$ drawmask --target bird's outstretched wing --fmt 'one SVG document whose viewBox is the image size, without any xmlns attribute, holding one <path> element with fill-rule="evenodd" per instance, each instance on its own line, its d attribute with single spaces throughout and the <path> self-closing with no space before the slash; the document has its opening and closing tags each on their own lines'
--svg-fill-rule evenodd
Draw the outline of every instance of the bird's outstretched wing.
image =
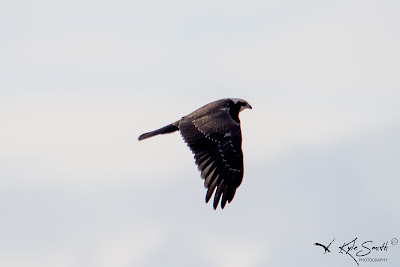
<svg viewBox="0 0 400 267">
<path fill-rule="evenodd" d="M 206 196 L 206 202 L 208 202 L 216 189 L 213 206 L 216 210 L 222 195 L 221 208 L 225 207 L 227 200 L 230 204 L 235 194 L 236 190 L 241 184 L 243 177 L 243 155 L 241 147 L 242 142 L 240 124 L 234 121 L 227 110 L 222 109 L 218 112 L 192 120 L 188 119 L 182 118 L 179 127 L 182 137 L 195 155 L 195 160 L 202 177 L 205 180 L 204 185 L 208 190 Z"/>
</svg>

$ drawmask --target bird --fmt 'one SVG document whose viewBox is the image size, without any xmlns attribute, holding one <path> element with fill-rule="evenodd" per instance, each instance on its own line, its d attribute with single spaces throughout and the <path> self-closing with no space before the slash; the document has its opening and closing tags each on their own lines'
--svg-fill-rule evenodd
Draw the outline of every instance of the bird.
<svg viewBox="0 0 400 267">
<path fill-rule="evenodd" d="M 216 210 L 220 202 L 221 210 L 229 203 L 233 200 L 237 189 L 242 183 L 244 172 L 242 145 L 242 138 L 239 114 L 243 110 L 252 108 L 248 102 L 239 98 L 224 98 L 205 105 L 177 121 L 157 130 L 145 133 L 139 136 L 138 140 L 141 141 L 154 136 L 171 133 L 179 130 L 185 142 L 194 155 L 195 162 L 198 168 L 201 173 L 201 177 L 204 181 L 204 186 L 207 190 L 205 198 L 207 204 L 214 193 L 213 209 Z"/>
<path fill-rule="evenodd" d="M 328 253 L 332 251 L 329 250 L 330 245 L 331 245 L 335 239 L 335 237 L 329 244 L 328 246 L 326 246 L 322 244 L 318 243 L 314 243 L 315 246 L 322 246 L 320 247 L 324 248 L 324 255 L 327 251 Z"/>
</svg>

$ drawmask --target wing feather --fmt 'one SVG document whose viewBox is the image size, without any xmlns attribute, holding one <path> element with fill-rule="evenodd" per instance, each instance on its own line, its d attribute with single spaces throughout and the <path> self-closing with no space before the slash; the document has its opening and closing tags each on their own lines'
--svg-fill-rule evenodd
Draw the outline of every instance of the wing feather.
<svg viewBox="0 0 400 267">
<path fill-rule="evenodd" d="M 208 189 L 206 195 L 206 201 L 207 203 L 215 192 L 213 206 L 215 210 L 220 202 L 223 209 L 227 202 L 230 203 L 235 195 L 236 190 L 240 185 L 243 178 L 243 156 L 241 148 L 241 134 L 240 125 L 232 119 L 227 111 L 222 111 L 205 117 L 194 119 L 187 119 L 183 118 L 179 125 L 180 132 L 185 141 L 194 154 L 195 161 L 201 174 L 202 179 L 204 179 L 204 186 Z"/>
<path fill-rule="evenodd" d="M 215 178 L 212 182 L 208 188 L 206 195 L 206 203 L 208 203 L 210 199 L 214 192 L 217 185 L 218 180 L 219 176 L 219 174 L 217 174 Z"/>
</svg>

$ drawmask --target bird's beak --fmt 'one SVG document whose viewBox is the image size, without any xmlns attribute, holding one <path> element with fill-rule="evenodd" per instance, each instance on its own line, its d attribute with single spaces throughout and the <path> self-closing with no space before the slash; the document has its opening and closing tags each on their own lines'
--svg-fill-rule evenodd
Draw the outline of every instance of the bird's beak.
<svg viewBox="0 0 400 267">
<path fill-rule="evenodd" d="M 240 107 L 240 111 L 238 112 L 240 112 L 246 109 L 252 109 L 252 108 L 247 102 L 246 105 Z"/>
</svg>

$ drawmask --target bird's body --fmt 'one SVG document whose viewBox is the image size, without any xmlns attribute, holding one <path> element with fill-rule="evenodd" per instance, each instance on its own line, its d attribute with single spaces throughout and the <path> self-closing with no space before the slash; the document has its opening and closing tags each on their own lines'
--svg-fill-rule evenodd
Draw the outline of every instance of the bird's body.
<svg viewBox="0 0 400 267">
<path fill-rule="evenodd" d="M 230 203 L 235 195 L 236 190 L 241 184 L 243 177 L 243 156 L 241 146 L 242 142 L 239 116 L 239 112 L 247 108 L 252 108 L 245 100 L 234 98 L 226 98 L 209 103 L 177 121 L 160 129 L 148 133 L 142 134 L 138 141 L 161 134 L 171 133 L 179 130 L 186 143 L 195 155 L 195 160 L 202 177 L 205 180 L 204 185 L 208 190 L 206 196 L 207 203 L 216 189 L 213 206 L 215 210 L 221 198 L 221 207 L 224 208 L 226 202 Z"/>
</svg>

